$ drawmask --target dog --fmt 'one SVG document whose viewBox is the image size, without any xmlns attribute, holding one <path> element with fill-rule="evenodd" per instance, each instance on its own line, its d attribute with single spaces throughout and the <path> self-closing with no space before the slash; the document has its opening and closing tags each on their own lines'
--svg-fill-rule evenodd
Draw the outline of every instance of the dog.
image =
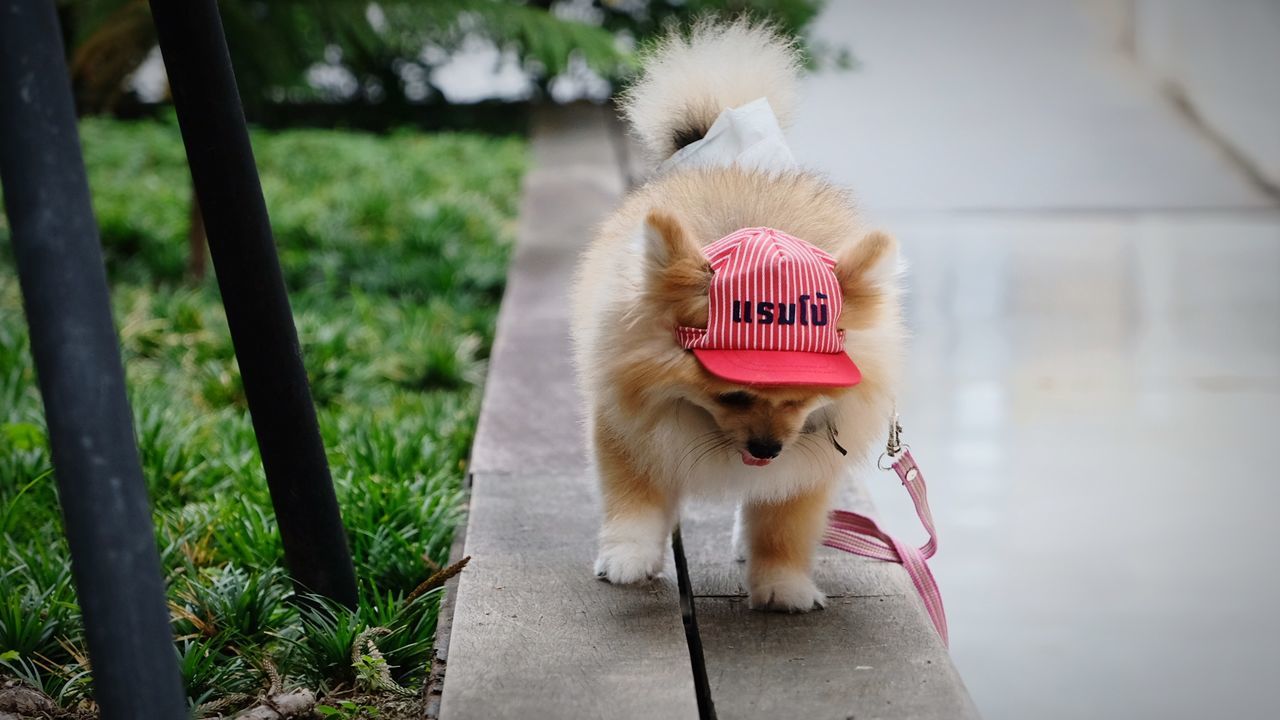
<svg viewBox="0 0 1280 720">
<path fill-rule="evenodd" d="M 866 461 L 889 426 L 906 337 L 901 319 L 898 246 L 890 235 L 862 227 L 848 193 L 795 166 L 780 134 L 794 110 L 800 58 L 794 43 L 766 24 L 745 21 L 697 24 L 690 32 L 670 34 L 650 52 L 620 103 L 634 133 L 662 167 L 602 224 L 580 261 L 571 294 L 574 361 L 586 409 L 588 439 L 600 485 L 604 511 L 595 574 L 615 585 L 640 582 L 660 574 L 681 501 L 692 498 L 734 499 L 739 503 L 733 543 L 740 560 L 745 556 L 751 608 L 800 613 L 824 607 L 826 598 L 811 578 L 812 565 L 838 486 L 852 464 Z"/>
</svg>

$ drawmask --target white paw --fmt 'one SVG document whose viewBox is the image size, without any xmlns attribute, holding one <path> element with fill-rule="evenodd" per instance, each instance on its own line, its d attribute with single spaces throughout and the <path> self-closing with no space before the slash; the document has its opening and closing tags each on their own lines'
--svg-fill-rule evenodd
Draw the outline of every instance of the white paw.
<svg viewBox="0 0 1280 720">
<path fill-rule="evenodd" d="M 801 613 L 825 607 L 826 598 L 807 574 L 796 572 L 782 572 L 751 586 L 749 606 L 754 609 L 784 612 Z"/>
<path fill-rule="evenodd" d="M 653 578 L 661 574 L 664 562 L 664 549 L 662 545 L 624 541 L 602 545 L 595 563 L 595 573 L 598 578 L 614 584 L 630 584 Z"/>
</svg>

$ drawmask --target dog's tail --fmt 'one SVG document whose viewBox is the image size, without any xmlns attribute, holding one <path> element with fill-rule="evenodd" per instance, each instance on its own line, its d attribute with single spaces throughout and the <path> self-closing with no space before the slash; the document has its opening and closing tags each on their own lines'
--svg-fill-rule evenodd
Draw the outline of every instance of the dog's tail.
<svg viewBox="0 0 1280 720">
<path fill-rule="evenodd" d="M 672 32 L 642 58 L 640 75 L 622 97 L 623 113 L 648 151 L 661 160 L 703 137 L 721 112 L 765 96 L 785 128 L 795 104 L 796 81 L 800 65 L 799 53 L 794 41 L 779 34 L 771 25 L 742 19 L 731 23 L 698 22 L 690 33 Z"/>
</svg>

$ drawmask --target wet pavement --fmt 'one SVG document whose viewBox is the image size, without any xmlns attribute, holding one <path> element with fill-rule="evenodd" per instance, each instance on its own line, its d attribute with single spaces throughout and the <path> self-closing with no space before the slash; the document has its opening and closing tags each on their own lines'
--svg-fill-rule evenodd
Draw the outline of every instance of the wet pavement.
<svg viewBox="0 0 1280 720">
<path fill-rule="evenodd" d="M 929 478 L 941 550 L 932 564 L 947 601 L 955 660 L 979 707 L 989 719 L 1271 717 L 1277 673 L 1280 525 L 1273 516 L 1280 499 L 1273 449 L 1280 424 L 1280 209 L 1116 50 L 1101 25 L 1073 3 L 878 3 L 835 1 L 824 17 L 818 35 L 847 43 L 862 63 L 854 73 L 823 72 L 811 80 L 791 142 L 798 157 L 855 189 L 870 219 L 898 235 L 910 262 L 908 313 L 915 337 L 902 412 L 907 439 Z M 906 496 L 886 474 L 868 479 L 890 526 L 909 536 L 917 528 Z"/>
</svg>

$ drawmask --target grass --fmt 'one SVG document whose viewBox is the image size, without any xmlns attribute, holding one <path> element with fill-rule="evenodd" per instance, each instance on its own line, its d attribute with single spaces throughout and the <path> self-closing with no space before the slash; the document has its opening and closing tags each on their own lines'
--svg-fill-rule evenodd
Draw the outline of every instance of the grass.
<svg viewBox="0 0 1280 720">
<path fill-rule="evenodd" d="M 148 483 L 173 620 L 176 653 L 194 715 L 251 704 L 278 670 L 286 683 L 316 689 L 331 707 L 342 709 L 345 693 L 383 691 L 381 676 L 403 686 L 420 683 L 428 664 L 438 598 L 430 594 L 406 603 L 407 594 L 445 562 L 462 503 L 461 484 L 504 275 L 525 156 L 523 141 L 456 134 L 371 136 L 323 131 L 254 134 L 255 148 L 325 441 L 361 585 L 357 611 L 297 599 L 282 569 L 281 550 L 228 330 L 213 280 L 192 287 L 184 278 L 190 188 L 181 143 L 174 124 L 85 120 L 80 128 L 107 262 L 145 479 Z M 69 712 L 92 712 L 92 689 L 16 279 L 5 227 L 0 219 L 0 638 L 0 675 L 16 676 L 46 693 Z"/>
</svg>

